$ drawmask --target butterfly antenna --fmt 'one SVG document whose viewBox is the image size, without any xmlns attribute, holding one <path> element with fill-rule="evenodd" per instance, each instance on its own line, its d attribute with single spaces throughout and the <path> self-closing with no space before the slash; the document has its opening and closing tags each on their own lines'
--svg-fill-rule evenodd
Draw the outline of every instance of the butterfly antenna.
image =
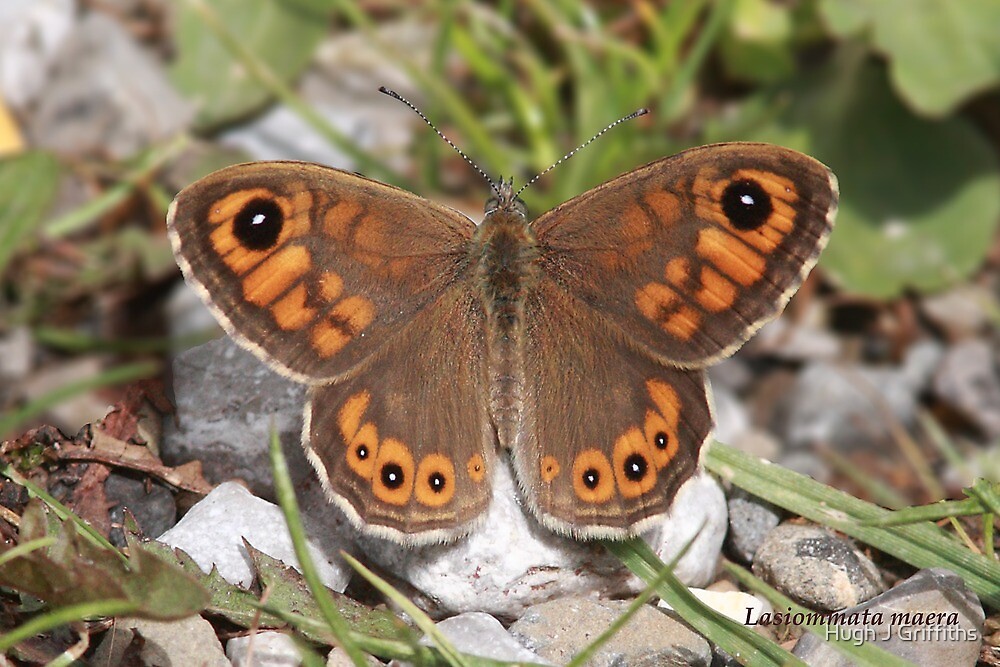
<svg viewBox="0 0 1000 667">
<path fill-rule="evenodd" d="M 558 166 L 569 159 L 578 152 L 618 125 L 625 122 L 646 114 L 649 112 L 647 108 L 640 108 L 630 114 L 615 121 L 610 124 L 583 143 L 566 154 L 554 163 L 531 179 L 520 188 L 513 197 L 516 198 L 527 188 Z"/>
<path fill-rule="evenodd" d="M 500 197 L 502 197 L 501 193 L 497 186 L 483 169 L 474 162 L 456 145 L 447 137 L 412 103 L 398 93 L 381 85 L 378 91 L 403 103 L 415 113 L 444 141 L 450 146 L 472 167 L 488 182 L 491 188 Z"/>
</svg>

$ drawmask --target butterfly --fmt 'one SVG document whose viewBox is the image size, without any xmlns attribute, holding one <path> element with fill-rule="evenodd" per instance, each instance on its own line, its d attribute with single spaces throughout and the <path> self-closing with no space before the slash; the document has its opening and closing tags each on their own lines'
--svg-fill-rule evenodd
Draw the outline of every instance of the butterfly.
<svg viewBox="0 0 1000 667">
<path fill-rule="evenodd" d="M 329 497 L 361 531 L 407 545 L 451 541 L 481 525 L 491 498 L 491 473 L 508 450 L 522 498 L 533 517 L 551 531 L 581 539 L 632 537 L 664 519 L 679 488 L 694 474 L 714 424 L 706 368 L 731 354 L 766 322 L 776 317 L 813 267 L 831 232 L 838 203 L 837 179 L 826 166 L 798 152 L 767 144 L 733 143 L 698 147 L 627 172 L 532 220 L 507 181 L 497 185 L 479 225 L 453 209 L 352 173 L 303 162 L 260 162 L 223 168 L 179 192 L 168 212 L 168 232 L 181 271 L 231 337 L 280 373 L 308 386 L 302 441 Z"/>
</svg>

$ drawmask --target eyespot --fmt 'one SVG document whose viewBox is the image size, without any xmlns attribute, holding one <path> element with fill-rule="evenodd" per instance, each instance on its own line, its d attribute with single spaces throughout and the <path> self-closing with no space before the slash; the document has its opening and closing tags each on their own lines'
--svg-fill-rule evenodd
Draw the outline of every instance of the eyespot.
<svg viewBox="0 0 1000 667">
<path fill-rule="evenodd" d="M 585 502 L 596 503 L 608 502 L 614 495 L 614 475 L 610 464 L 606 456 L 596 449 L 590 449 L 582 452 L 575 459 L 573 469 L 573 488 L 578 498 Z"/>
<path fill-rule="evenodd" d="M 282 208 L 273 199 L 255 198 L 245 204 L 233 220 L 233 235 L 241 246 L 249 250 L 258 251 L 269 249 L 274 246 L 278 239 L 284 226 L 285 218 Z"/>
<path fill-rule="evenodd" d="M 638 427 L 632 427 L 615 441 L 613 456 L 614 470 L 620 492 L 624 498 L 634 498 L 648 492 L 655 486 L 657 474 L 654 465 L 654 453 L 647 442 L 644 434 Z"/>
<path fill-rule="evenodd" d="M 424 457 L 417 468 L 415 486 L 415 497 L 422 504 L 433 507 L 437 507 L 447 504 L 454 496 L 456 484 L 454 466 L 449 458 L 440 454 L 431 454 Z"/>
<path fill-rule="evenodd" d="M 391 438 L 386 438 L 379 444 L 372 479 L 373 492 L 378 499 L 393 505 L 403 505 L 408 501 L 414 487 L 414 464 L 412 456 L 407 446 L 398 440 Z"/>
<path fill-rule="evenodd" d="M 366 480 L 372 479 L 378 455 L 378 436 L 377 429 L 374 424 L 368 422 L 361 427 L 353 438 L 348 442 L 346 454 L 347 462 L 351 470 Z"/>
<path fill-rule="evenodd" d="M 549 455 L 542 458 L 540 464 L 540 472 L 542 480 L 547 483 L 552 481 L 560 474 L 560 465 L 554 456 Z"/>
<path fill-rule="evenodd" d="M 470 478 L 475 482 L 480 482 L 485 478 L 486 470 L 485 462 L 483 458 L 480 454 L 475 454 L 467 461 L 467 471 Z"/>
<path fill-rule="evenodd" d="M 749 179 L 740 179 L 727 185 L 721 196 L 721 203 L 724 214 L 732 226 L 741 231 L 749 231 L 759 228 L 767 222 L 774 209 L 773 203 L 770 196 L 757 181 Z"/>
</svg>

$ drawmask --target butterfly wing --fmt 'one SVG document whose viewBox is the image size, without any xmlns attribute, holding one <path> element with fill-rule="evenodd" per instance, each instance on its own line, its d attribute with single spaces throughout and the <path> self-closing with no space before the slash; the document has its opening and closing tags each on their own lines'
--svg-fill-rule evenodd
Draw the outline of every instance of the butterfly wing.
<svg viewBox="0 0 1000 667">
<path fill-rule="evenodd" d="M 798 152 L 767 144 L 736 143 L 698 147 L 642 167 L 592 190 L 539 217 L 533 224 L 543 255 L 543 269 L 551 279 L 620 328 L 622 334 L 660 360 L 686 367 L 704 367 L 732 353 L 766 322 L 778 314 L 817 261 L 832 228 L 838 198 L 836 178 L 824 165 Z"/>
<path fill-rule="evenodd" d="M 554 531 L 580 538 L 622 538 L 636 535 L 666 513 L 678 489 L 696 470 L 697 454 L 712 430 L 712 417 L 704 370 L 687 370 L 660 364 L 629 344 L 617 329 L 584 304 L 546 280 L 525 296 L 525 375 L 520 427 L 512 448 L 516 475 L 530 508 L 542 524 Z"/>
<path fill-rule="evenodd" d="M 302 163 L 281 162 L 240 165 L 216 172 L 180 192 L 170 209 L 167 226 L 179 265 L 229 334 L 275 369 L 310 386 L 302 441 L 329 494 L 361 529 L 410 545 L 447 539 L 469 529 L 487 506 L 496 445 L 485 403 L 483 307 L 470 291 L 468 245 L 476 226 L 459 213 L 395 188 L 333 169 Z"/>
<path fill-rule="evenodd" d="M 296 162 L 262 162 L 233 166 L 211 174 L 180 192 L 168 212 L 168 232 L 178 261 L 188 282 L 194 286 L 229 334 L 278 371 L 302 382 L 319 383 L 344 375 L 402 329 L 424 307 L 436 300 L 467 264 L 467 247 L 476 225 L 459 213 L 396 188 L 331 168 Z"/>
<path fill-rule="evenodd" d="M 692 475 L 712 428 L 711 402 L 703 368 L 736 350 L 764 322 L 777 315 L 816 261 L 829 235 L 837 203 L 836 179 L 823 165 L 794 151 L 761 144 L 726 144 L 698 148 L 651 164 L 604 184 L 538 218 L 533 224 L 540 250 L 541 279 L 525 299 L 524 398 L 513 451 L 520 485 L 540 522 L 558 531 L 584 537 L 629 537 L 666 513 L 680 486 Z"/>
<path fill-rule="evenodd" d="M 470 289 L 471 281 L 448 289 L 440 298 L 420 311 L 406 328 L 345 381 L 312 388 L 303 431 L 306 450 L 329 494 L 360 528 L 406 545 L 449 540 L 471 530 L 490 502 L 490 476 L 495 460 L 496 438 L 489 421 L 486 385 L 482 303 Z"/>
</svg>

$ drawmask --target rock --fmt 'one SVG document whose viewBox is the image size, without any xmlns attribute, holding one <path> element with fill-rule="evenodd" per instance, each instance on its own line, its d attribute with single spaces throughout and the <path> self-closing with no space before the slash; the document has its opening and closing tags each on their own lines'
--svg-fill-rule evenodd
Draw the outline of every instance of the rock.
<svg viewBox="0 0 1000 667">
<path fill-rule="evenodd" d="M 977 427 L 990 439 L 996 439 L 1000 434 L 1000 377 L 996 354 L 988 342 L 976 339 L 957 344 L 947 350 L 934 377 L 933 388 L 935 395 L 958 411 Z"/>
<path fill-rule="evenodd" d="M 788 361 L 836 360 L 841 354 L 841 341 L 829 328 L 825 322 L 825 308 L 816 301 L 805 317 L 799 320 L 788 317 L 780 317 L 763 326 L 748 343 L 744 354 L 753 355 L 765 355 Z"/>
<path fill-rule="evenodd" d="M 253 635 L 234 637 L 227 642 L 226 649 L 226 655 L 234 667 L 298 667 L 302 662 L 301 655 L 293 639 L 287 634 L 274 631 L 263 631 Z"/>
<path fill-rule="evenodd" d="M 176 414 L 165 418 L 162 457 L 167 465 L 177 465 L 192 460 L 202 460 L 205 477 L 215 483 L 236 479 L 242 479 L 256 496 L 273 497 L 273 482 L 268 454 L 268 446 L 272 424 L 279 434 L 294 486 L 297 490 L 312 489 L 321 504 L 326 502 L 313 469 L 306 459 L 301 444 L 302 413 L 305 401 L 305 387 L 273 372 L 249 352 L 242 349 L 226 336 L 186 351 L 176 357 L 173 363 L 173 380 Z"/>
<path fill-rule="evenodd" d="M 356 667 L 346 652 L 341 647 L 335 647 L 327 655 L 326 667 Z M 366 663 L 372 667 L 379 667 L 385 664 L 372 656 L 365 655 Z"/>
<path fill-rule="evenodd" d="M 26 129 L 32 146 L 74 155 L 93 154 L 118 159 L 130 157 L 157 141 L 172 137 L 186 128 L 193 114 L 193 106 L 184 100 L 167 79 L 163 66 L 137 44 L 120 24 L 98 11 L 84 14 L 64 41 L 53 63 L 45 94 L 39 97 L 36 110 L 24 117 L 28 119 Z"/>
<path fill-rule="evenodd" d="M 683 557 L 676 560 L 673 573 L 684 583 L 690 586 L 704 586 L 714 580 L 728 523 L 725 495 L 718 483 L 712 476 L 703 473 L 695 476 L 682 487 L 674 502 L 670 514 L 660 527 L 647 534 L 647 538 L 662 561 L 671 562 L 687 547 Z"/>
<path fill-rule="evenodd" d="M 412 142 L 413 129 L 418 126 L 424 131 L 419 119 L 404 105 L 378 92 L 379 84 L 402 91 L 413 88 L 405 69 L 385 53 L 366 35 L 348 32 L 339 34 L 325 41 L 318 50 L 315 63 L 302 77 L 298 87 L 299 95 L 334 128 L 351 139 L 356 146 L 371 155 L 386 157 L 393 168 L 403 171 L 406 167 L 407 150 Z M 360 169 L 353 157 L 336 147 L 297 112 L 284 105 L 278 105 L 259 117 L 223 133 L 220 138 L 221 144 L 241 149 L 259 160 L 276 159 L 304 160 L 351 170 Z M 421 61 L 429 65 L 434 46 L 434 33 L 418 21 L 379 24 L 375 30 L 386 43 L 391 43 L 406 53 L 411 65 Z"/>
<path fill-rule="evenodd" d="M 757 550 L 763 542 L 769 532 L 779 524 L 783 513 L 781 509 L 737 487 L 733 489 L 727 504 L 728 508 L 729 526 L 725 544 L 728 551 L 735 559 L 744 564 L 751 563 Z"/>
<path fill-rule="evenodd" d="M 510 633 L 529 649 L 555 664 L 565 664 L 608 628 L 629 606 L 628 601 L 603 601 L 584 598 L 562 598 L 530 607 L 510 628 Z M 707 641 L 667 614 L 645 604 L 616 635 L 604 644 L 587 664 L 596 667 L 653 667 L 666 664 L 693 665 L 709 665 L 713 656 Z"/>
<path fill-rule="evenodd" d="M 122 664 L 122 657 L 133 644 L 138 654 L 139 664 L 151 667 L 165 667 L 173 665 L 198 665 L 202 667 L 231 667 L 212 625 L 201 616 L 195 615 L 176 621 L 157 621 L 125 617 L 117 618 L 98 646 L 90 663 L 103 665 Z M 126 664 L 138 664 L 129 660 Z"/>
<path fill-rule="evenodd" d="M 858 365 L 848 366 L 822 361 L 809 363 L 800 373 L 782 406 L 783 419 L 776 425 L 778 434 L 793 447 L 807 447 L 818 444 L 829 444 L 846 447 L 858 447 L 873 441 L 879 442 L 891 438 L 886 412 L 904 425 L 911 425 L 915 418 L 919 394 L 927 387 L 931 374 L 941 355 L 941 349 L 934 343 L 923 343 L 912 346 L 903 365 L 898 368 L 874 368 Z"/>
<path fill-rule="evenodd" d="M 4 25 L 4 37 L 0 42 L 0 97 L 16 109 L 23 111 L 42 94 L 46 88 L 50 70 L 60 48 L 72 30 L 77 9 L 75 0 L 5 0 L 0 6 L 0 25 Z"/>
<path fill-rule="evenodd" d="M 252 476 L 258 488 L 271 488 L 266 455 L 267 423 L 273 418 L 280 429 L 302 509 L 314 540 L 336 535 L 330 554 L 355 541 L 362 558 L 415 587 L 423 600 L 436 604 L 427 610 L 438 617 L 469 611 L 482 611 L 513 619 L 528 605 L 568 594 L 621 595 L 642 590 L 642 584 L 596 542 L 580 542 L 550 533 L 527 514 L 507 464 L 494 466 L 493 499 L 483 526 L 455 543 L 414 548 L 363 535 L 348 523 L 340 510 L 327 501 L 298 446 L 302 404 L 301 388 L 266 369 L 256 358 L 226 341 L 216 341 L 185 353 L 174 362 L 177 427 L 167 420 L 163 459 L 173 465 L 195 458 L 203 459 L 208 479 Z M 727 527 L 725 497 L 718 484 L 710 476 L 697 476 L 683 486 L 662 526 L 647 533 L 647 540 L 664 560 L 670 560 L 688 541 L 692 543 L 674 571 L 688 585 L 703 585 L 713 578 Z"/>
<path fill-rule="evenodd" d="M 243 545 L 244 538 L 256 549 L 299 570 L 299 567 L 280 507 L 253 496 L 243 487 L 235 483 L 226 483 L 219 486 L 195 506 L 172 528 L 157 538 L 161 542 L 184 551 L 207 573 L 214 565 L 225 580 L 236 585 L 248 587 L 254 576 L 251 560 Z M 310 552 L 324 584 L 335 591 L 343 592 L 352 572 L 340 559 L 325 556 L 324 551 L 316 546 L 310 537 Z M 337 554 L 332 544 L 327 544 L 326 553 Z"/>
<path fill-rule="evenodd" d="M 928 319 L 947 335 L 949 339 L 956 340 L 975 335 L 984 329 L 991 319 L 986 309 L 994 307 L 995 297 L 985 286 L 970 283 L 964 283 L 944 292 L 922 296 L 919 302 L 920 309 Z"/>
<path fill-rule="evenodd" d="M 0 335 L 0 378 L 6 383 L 23 380 L 31 371 L 34 363 L 36 346 L 30 329 L 25 326 L 16 326 Z"/>
<path fill-rule="evenodd" d="M 708 607 L 740 623 L 747 625 L 752 625 L 757 622 L 762 613 L 772 613 L 772 606 L 767 601 L 744 592 L 738 591 L 719 591 L 691 588 L 690 592 Z M 663 609 L 672 610 L 671 605 L 664 600 L 660 600 L 657 606 Z"/>
<path fill-rule="evenodd" d="M 833 611 L 856 605 L 878 595 L 884 588 L 881 576 L 873 563 L 847 540 L 838 537 L 828 530 L 816 526 L 785 523 L 772 530 L 757 550 L 752 568 L 755 574 L 798 602 L 812 609 Z"/>
<path fill-rule="evenodd" d="M 867 624 L 842 624 L 829 630 L 832 636 L 855 642 L 870 643 L 921 666 L 934 667 L 941 665 L 975 665 L 980 655 L 984 617 L 983 609 L 979 601 L 956 574 L 944 569 L 924 569 L 885 593 L 862 604 L 842 611 L 846 615 L 868 612 L 871 622 Z M 848 667 L 854 663 L 821 638 L 808 633 L 801 637 L 793 650 L 794 654 L 810 664 Z"/>
<path fill-rule="evenodd" d="M 165 305 L 167 323 L 171 340 L 175 341 L 179 339 L 201 335 L 214 330 L 222 331 L 214 317 L 195 291 L 186 282 L 178 282 L 168 298 Z M 174 350 L 175 354 L 181 356 L 185 355 L 185 350 Z"/>
<path fill-rule="evenodd" d="M 452 544 L 413 548 L 400 546 L 377 538 L 359 537 L 358 547 L 368 560 L 412 585 L 422 594 L 417 599 L 434 600 L 437 607 L 427 610 L 437 617 L 470 611 L 483 611 L 507 618 L 517 618 L 526 606 L 567 595 L 595 595 L 609 597 L 637 592 L 644 586 L 597 543 L 576 541 L 553 533 L 541 527 L 521 505 L 508 464 L 494 466 L 493 497 L 484 526 Z M 689 585 L 700 585 L 713 578 L 726 528 L 725 499 L 720 487 L 709 475 L 695 477 L 681 489 L 670 514 L 661 527 L 646 534 L 646 539 L 664 561 L 669 561 L 690 541 L 690 546 L 675 568 L 675 574 Z"/>
<path fill-rule="evenodd" d="M 527 662 L 543 664 L 552 664 L 535 653 L 523 647 L 502 625 L 496 618 L 481 612 L 468 612 L 451 617 L 439 622 L 436 626 L 458 651 L 471 655 L 511 662 Z M 420 643 L 427 645 L 434 645 L 428 637 L 424 637 Z"/>
<path fill-rule="evenodd" d="M 713 386 L 715 428 L 714 439 L 727 444 L 732 444 L 745 435 L 750 429 L 750 418 L 746 409 L 733 393 L 726 388 Z"/>
<path fill-rule="evenodd" d="M 146 481 L 113 471 L 104 482 L 105 494 L 108 500 L 116 504 L 109 511 L 112 524 L 120 526 L 124 519 L 124 510 L 127 509 L 134 517 L 144 535 L 160 535 L 175 524 L 177 509 L 173 494 L 160 483 L 152 481 L 147 485 Z M 120 528 L 112 528 L 111 539 L 118 546 L 125 546 L 124 537 Z"/>
</svg>

